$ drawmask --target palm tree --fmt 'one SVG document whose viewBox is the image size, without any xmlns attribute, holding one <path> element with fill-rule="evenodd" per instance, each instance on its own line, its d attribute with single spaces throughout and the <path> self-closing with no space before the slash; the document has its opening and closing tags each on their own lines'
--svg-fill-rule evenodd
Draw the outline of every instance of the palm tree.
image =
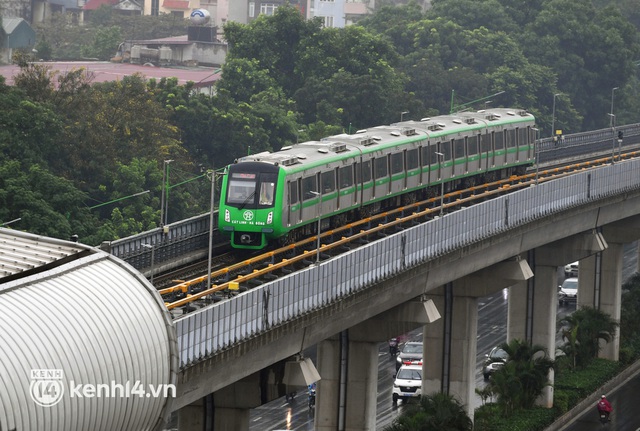
<svg viewBox="0 0 640 431">
<path fill-rule="evenodd" d="M 554 361 L 549 357 L 544 347 L 537 345 L 532 346 L 521 340 L 515 339 L 507 343 L 503 343 L 500 347 L 505 350 L 509 357 L 504 367 L 494 373 L 489 383 L 493 392 L 497 397 L 497 402 L 506 416 L 510 415 L 514 410 L 533 407 L 536 400 L 542 393 L 544 388 L 549 385 L 548 374 L 550 370 L 554 365 Z"/>
<path fill-rule="evenodd" d="M 452 396 L 444 393 L 434 393 L 434 394 L 422 396 L 418 405 L 409 405 L 407 409 L 389 426 L 385 428 L 385 431 L 471 431 L 473 428 L 473 423 L 460 402 Z"/>
<path fill-rule="evenodd" d="M 601 348 L 600 341 L 610 342 L 613 337 L 619 324 L 607 314 L 597 309 L 590 307 L 584 307 L 577 310 L 572 314 L 562 319 L 561 324 L 565 325 L 563 332 L 564 346 L 560 348 L 568 356 L 572 358 L 573 365 L 582 367 L 588 364 L 592 359 L 596 358 Z"/>
</svg>

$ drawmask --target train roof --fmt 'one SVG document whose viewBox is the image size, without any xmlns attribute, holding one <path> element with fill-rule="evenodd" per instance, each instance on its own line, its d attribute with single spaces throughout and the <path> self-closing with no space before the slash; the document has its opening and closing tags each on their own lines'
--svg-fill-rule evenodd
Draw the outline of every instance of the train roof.
<svg viewBox="0 0 640 431">
<path fill-rule="evenodd" d="M 325 138 L 319 141 L 310 141 L 284 147 L 279 151 L 272 153 L 268 151 L 240 158 L 237 163 L 248 162 L 264 162 L 281 166 L 287 170 L 296 171 L 342 159 L 382 150 L 412 141 L 442 137 L 471 130 L 479 130 L 491 126 L 503 125 L 525 121 L 530 122 L 536 121 L 534 116 L 526 111 L 519 109 L 497 108 L 489 110 L 483 110 L 475 112 L 462 112 L 422 119 L 417 121 L 411 120 L 359 130 L 352 134 L 343 133 Z"/>
</svg>

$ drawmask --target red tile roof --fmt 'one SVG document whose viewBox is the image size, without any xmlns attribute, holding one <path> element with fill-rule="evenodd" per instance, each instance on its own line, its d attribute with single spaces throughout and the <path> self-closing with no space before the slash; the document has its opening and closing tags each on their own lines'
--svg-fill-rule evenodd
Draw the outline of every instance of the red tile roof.
<svg viewBox="0 0 640 431">
<path fill-rule="evenodd" d="M 187 0 L 164 0 L 163 3 L 163 7 L 169 9 L 188 9 L 189 7 L 189 1 Z"/>
<path fill-rule="evenodd" d="M 82 9 L 85 10 L 95 10 L 99 9 L 102 5 L 112 6 L 118 4 L 120 0 L 88 0 Z"/>
</svg>

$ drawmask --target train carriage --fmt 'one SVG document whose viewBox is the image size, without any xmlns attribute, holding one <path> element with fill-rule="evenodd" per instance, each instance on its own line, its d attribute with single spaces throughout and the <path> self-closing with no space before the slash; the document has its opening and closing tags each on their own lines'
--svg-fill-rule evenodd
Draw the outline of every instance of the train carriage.
<svg viewBox="0 0 640 431">
<path fill-rule="evenodd" d="M 342 134 L 286 147 L 275 153 L 266 152 L 244 157 L 227 167 L 223 180 L 219 214 L 219 230 L 230 235 L 232 247 L 260 250 L 275 240 L 283 244 L 314 233 L 318 218 L 322 218 L 322 228 L 341 225 L 357 217 L 363 217 L 393 206 L 409 203 L 438 193 L 442 183 L 449 190 L 524 172 L 535 160 L 535 118 L 524 110 L 500 108 L 489 111 L 467 112 L 403 122 L 360 130 L 353 134 Z"/>
</svg>

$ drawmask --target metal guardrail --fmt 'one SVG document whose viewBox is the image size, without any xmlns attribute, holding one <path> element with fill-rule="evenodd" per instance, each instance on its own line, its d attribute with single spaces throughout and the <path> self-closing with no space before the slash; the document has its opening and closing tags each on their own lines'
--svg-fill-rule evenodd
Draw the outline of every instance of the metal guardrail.
<svg viewBox="0 0 640 431">
<path fill-rule="evenodd" d="M 214 304 L 175 320 L 179 347 L 180 367 L 187 367 L 236 343 L 254 336 L 282 323 L 341 299 L 345 295 L 362 290 L 375 283 L 450 252 L 534 221 L 568 209 L 640 188 L 640 160 L 632 160 L 614 164 L 551 181 L 457 211 L 349 252 L 339 257 L 252 289 L 230 300 Z"/>
</svg>

